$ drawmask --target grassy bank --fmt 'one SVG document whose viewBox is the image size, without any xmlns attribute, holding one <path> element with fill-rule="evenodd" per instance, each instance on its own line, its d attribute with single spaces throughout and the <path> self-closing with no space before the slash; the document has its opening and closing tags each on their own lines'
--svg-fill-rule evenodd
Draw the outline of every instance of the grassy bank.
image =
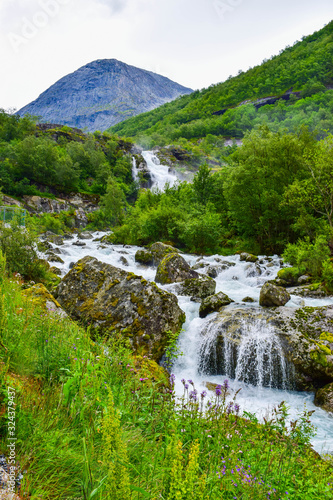
<svg viewBox="0 0 333 500">
<path fill-rule="evenodd" d="M 209 398 L 209 394 L 197 394 L 191 381 L 184 381 L 184 397 L 180 402 L 174 398 L 173 377 L 169 377 L 163 369 L 147 358 L 135 357 L 121 338 L 91 340 L 89 333 L 68 319 L 45 311 L 39 301 L 26 294 L 18 277 L 5 277 L 1 258 L 0 291 L 0 364 L 1 384 L 0 403 L 1 423 L 0 452 L 8 456 L 9 429 L 13 418 L 8 410 L 10 398 L 15 400 L 16 461 L 23 473 L 20 497 L 35 499 L 108 499 L 117 500 L 140 499 L 163 500 L 201 499 L 307 499 L 332 498 L 332 464 L 315 454 L 308 445 L 312 430 L 306 413 L 287 429 L 285 422 L 287 408 L 282 404 L 264 425 L 258 423 L 255 416 L 249 413 L 242 415 L 235 399 L 226 401 L 227 385 L 210 392 L 211 402 L 205 415 L 202 406 Z"/>
</svg>

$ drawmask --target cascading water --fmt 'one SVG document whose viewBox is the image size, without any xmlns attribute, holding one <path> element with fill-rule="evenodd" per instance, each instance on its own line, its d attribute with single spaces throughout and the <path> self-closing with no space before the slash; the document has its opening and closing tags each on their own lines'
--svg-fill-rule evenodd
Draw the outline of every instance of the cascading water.
<svg viewBox="0 0 333 500">
<path fill-rule="evenodd" d="M 291 365 L 287 362 L 281 340 L 278 335 L 275 328 L 261 317 L 261 315 L 253 311 L 245 318 L 241 315 L 247 313 L 239 309 L 238 313 L 241 317 L 237 318 L 237 312 L 229 313 L 220 318 L 220 321 L 212 320 L 205 327 L 202 333 L 203 337 L 200 352 L 199 372 L 208 375 L 223 375 L 235 380 L 236 383 L 240 381 L 260 387 L 284 389 L 293 389 L 293 370 Z"/>
<path fill-rule="evenodd" d="M 164 190 L 167 184 L 171 187 L 175 184 L 178 179 L 176 175 L 170 172 L 170 167 L 161 164 L 157 156 L 151 151 L 143 151 L 142 155 L 146 162 L 149 171 L 151 176 L 152 184 L 152 188 L 157 188 L 162 191 Z"/>
<path fill-rule="evenodd" d="M 176 392 L 181 396 L 183 392 L 182 378 L 193 380 L 198 391 L 207 390 L 207 382 L 222 384 L 225 378 L 230 379 L 231 388 L 234 392 L 241 389 L 236 399 L 242 410 L 255 412 L 259 418 L 267 417 L 269 412 L 283 400 L 290 408 L 290 418 L 295 420 L 306 404 L 308 410 L 316 410 L 311 420 L 319 430 L 312 443 L 318 452 L 328 451 L 333 452 L 333 420 L 328 413 L 314 406 L 312 393 L 290 391 L 292 384 L 292 374 L 283 357 L 283 341 L 277 333 L 273 322 L 263 308 L 259 308 L 259 297 L 260 289 L 264 282 L 275 277 L 280 267 L 279 257 L 263 258 L 256 264 L 240 262 L 239 256 L 222 257 L 218 255 L 200 258 L 192 255 L 183 255 L 189 264 L 196 267 L 199 273 L 216 272 L 216 291 L 225 293 L 235 302 L 224 308 L 222 313 L 214 313 L 203 319 L 199 317 L 199 303 L 191 301 L 190 297 L 177 295 L 179 304 L 186 314 L 186 322 L 179 339 L 179 347 L 183 354 L 174 364 L 173 372 L 176 376 Z M 142 276 L 151 282 L 155 279 L 156 269 L 135 263 L 135 254 L 139 247 L 116 245 L 106 246 L 94 240 L 105 233 L 95 233 L 92 239 L 85 240 L 86 247 L 76 247 L 77 237 L 72 240 L 66 240 L 59 249 L 64 264 L 57 264 L 64 274 L 68 272 L 71 264 L 87 255 L 95 257 L 104 262 Z M 306 299 L 293 296 L 287 306 L 316 306 L 332 304 L 332 299 Z M 161 288 L 176 294 L 175 285 L 166 285 Z M 243 303 L 245 297 L 252 300 L 252 303 Z"/>
</svg>

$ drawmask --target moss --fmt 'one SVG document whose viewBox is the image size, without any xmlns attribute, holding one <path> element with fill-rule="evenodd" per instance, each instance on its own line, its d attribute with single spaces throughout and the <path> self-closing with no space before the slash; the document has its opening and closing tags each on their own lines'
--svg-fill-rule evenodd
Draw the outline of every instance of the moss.
<svg viewBox="0 0 333 500">
<path fill-rule="evenodd" d="M 119 302 L 119 298 L 115 298 L 111 303 L 112 307 L 117 307 L 117 306 Z"/>
<path fill-rule="evenodd" d="M 277 275 L 279 279 L 281 279 L 285 281 L 289 284 L 293 283 L 297 284 L 298 279 L 301 275 L 300 271 L 296 268 L 292 267 L 287 267 L 289 268 L 284 268 L 278 271 Z"/>
<path fill-rule="evenodd" d="M 325 341 L 329 341 L 327 342 L 333 343 L 333 334 L 329 332 L 322 332 L 320 336 L 320 340 Z"/>
<path fill-rule="evenodd" d="M 311 359 L 315 362 L 319 364 L 324 367 L 328 366 L 328 362 L 325 354 L 320 350 L 315 350 L 310 353 L 310 355 Z"/>
<path fill-rule="evenodd" d="M 331 355 L 331 350 L 326 346 L 322 344 L 318 344 L 320 343 L 317 344 L 319 348 L 323 353 L 327 355 Z"/>
</svg>

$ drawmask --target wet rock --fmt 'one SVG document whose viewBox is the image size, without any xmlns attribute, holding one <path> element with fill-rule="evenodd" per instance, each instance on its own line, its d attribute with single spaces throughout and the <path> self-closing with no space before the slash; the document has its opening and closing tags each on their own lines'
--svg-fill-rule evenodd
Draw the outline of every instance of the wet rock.
<svg viewBox="0 0 333 500">
<path fill-rule="evenodd" d="M 62 237 L 58 235 L 54 234 L 52 234 L 47 236 L 47 241 L 54 244 L 58 246 L 60 246 L 64 245 L 64 242 Z"/>
<path fill-rule="evenodd" d="M 69 269 L 72 269 L 75 265 L 76 263 L 75 262 L 71 262 L 69 265 Z"/>
<path fill-rule="evenodd" d="M 78 233 L 77 238 L 81 240 L 84 240 L 93 239 L 93 235 L 91 233 L 87 232 L 80 232 L 82 233 Z"/>
<path fill-rule="evenodd" d="M 297 281 L 299 285 L 304 285 L 310 282 L 311 282 L 311 276 L 307 275 L 303 275 L 299 277 Z"/>
<path fill-rule="evenodd" d="M 202 301 L 199 311 L 199 317 L 204 318 L 209 314 L 213 312 L 219 311 L 222 307 L 226 306 L 233 302 L 227 295 L 222 292 L 220 292 L 217 294 L 209 296 Z"/>
<path fill-rule="evenodd" d="M 240 261 L 244 261 L 253 263 L 258 261 L 259 259 L 258 257 L 252 254 L 251 254 L 244 252 L 240 254 Z"/>
<path fill-rule="evenodd" d="M 255 301 L 256 300 L 251 297 L 248 296 L 246 297 L 243 299 L 242 298 L 242 302 L 249 303 L 254 303 Z"/>
<path fill-rule="evenodd" d="M 48 252 L 47 257 L 48 261 L 51 262 L 55 262 L 59 263 L 64 264 L 64 261 L 59 256 L 54 253 L 50 252 Z"/>
<path fill-rule="evenodd" d="M 208 276 L 212 278 L 215 278 L 219 275 L 217 266 L 210 265 L 207 269 L 206 273 Z"/>
<path fill-rule="evenodd" d="M 190 267 L 183 257 L 177 253 L 168 253 L 161 261 L 158 266 L 156 275 L 155 280 L 157 283 L 166 284 L 181 282 L 185 280 L 195 278 L 199 278 L 199 274 L 194 270 L 190 268 Z"/>
<path fill-rule="evenodd" d="M 323 298 L 329 296 L 330 296 L 322 285 L 312 285 L 308 286 L 305 286 L 293 287 L 288 290 L 291 294 L 303 297 L 314 298 Z"/>
<path fill-rule="evenodd" d="M 62 271 L 58 268 L 54 266 L 50 267 L 50 272 L 51 272 L 57 276 L 61 276 L 62 275 Z"/>
<path fill-rule="evenodd" d="M 65 240 L 69 240 L 74 239 L 74 236 L 73 235 L 69 233 L 65 233 L 63 236 L 64 241 Z"/>
<path fill-rule="evenodd" d="M 135 255 L 135 261 L 142 264 L 149 266 L 153 265 L 154 260 L 153 255 L 150 251 L 142 249 L 141 249 L 137 251 Z"/>
<path fill-rule="evenodd" d="M 283 288 L 275 285 L 271 283 L 265 283 L 260 292 L 260 297 L 259 302 L 261 306 L 268 307 L 273 307 L 284 306 L 291 298 L 288 292 Z"/>
<path fill-rule="evenodd" d="M 276 280 L 280 285 L 281 286 L 290 287 L 295 286 L 300 283 L 298 281 L 301 275 L 301 274 L 298 270 L 298 269 L 291 267 L 287 267 L 280 269 L 277 274 L 277 280 Z"/>
<path fill-rule="evenodd" d="M 193 301 L 201 302 L 199 301 L 214 294 L 216 289 L 216 282 L 212 278 L 205 276 L 199 276 L 200 277 L 196 278 L 187 279 L 179 285 L 177 285 L 177 293 L 181 295 L 191 296 Z"/>
<path fill-rule="evenodd" d="M 125 266 L 128 266 L 129 264 L 127 260 L 124 256 L 121 256 L 119 260 L 120 260 L 121 264 Z"/>
<path fill-rule="evenodd" d="M 147 282 L 144 278 L 99 261 L 93 257 L 87 256 L 79 261 L 64 278 L 57 288 L 57 300 L 74 319 L 80 319 L 91 324 L 94 329 L 110 334 L 121 332 L 123 336 L 129 339 L 135 351 L 141 354 L 150 354 L 154 360 L 159 361 L 164 353 L 169 337 L 169 332 L 178 333 L 185 319 L 185 315 L 178 305 L 177 298 L 172 294 L 162 290 L 154 283 Z"/>
<path fill-rule="evenodd" d="M 159 264 L 163 259 L 163 258 L 169 254 L 178 253 L 178 249 L 175 248 L 169 245 L 166 245 L 160 242 L 156 242 L 150 247 L 150 251 L 153 255 L 154 265 L 158 266 Z"/>
<path fill-rule="evenodd" d="M 316 406 L 320 406 L 323 409 L 333 414 L 333 383 L 331 383 L 318 390 L 317 391 L 315 395 L 314 403 Z"/>
<path fill-rule="evenodd" d="M 76 241 L 72 243 L 72 245 L 77 246 L 83 247 L 86 246 L 86 243 L 82 241 L 78 240 L 80 241 Z"/>
<path fill-rule="evenodd" d="M 192 269 L 197 270 L 202 269 L 206 267 L 206 264 L 203 262 L 199 262 L 195 264 L 192 268 Z"/>
</svg>

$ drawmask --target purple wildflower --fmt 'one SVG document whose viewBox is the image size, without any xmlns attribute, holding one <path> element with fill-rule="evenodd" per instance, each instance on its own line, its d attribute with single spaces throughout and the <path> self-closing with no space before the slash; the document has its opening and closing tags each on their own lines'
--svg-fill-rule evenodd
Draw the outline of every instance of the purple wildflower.
<svg viewBox="0 0 333 500">
<path fill-rule="evenodd" d="M 229 416 L 233 411 L 233 402 L 230 402 L 227 407 L 226 410 L 226 412 Z"/>
<path fill-rule="evenodd" d="M 222 386 L 217 386 L 215 390 L 216 396 L 218 396 L 218 397 L 222 394 L 221 387 Z"/>
<path fill-rule="evenodd" d="M 228 379 L 225 379 L 223 385 L 224 389 L 227 391 L 230 387 Z"/>
<path fill-rule="evenodd" d="M 207 391 L 203 390 L 205 391 L 202 391 L 201 396 L 202 400 L 203 399 L 207 396 Z"/>
<path fill-rule="evenodd" d="M 184 386 L 186 382 L 185 379 L 181 379 L 181 382 Z"/>
<path fill-rule="evenodd" d="M 186 384 L 184 386 L 186 391 L 187 389 L 188 391 L 189 386 L 190 385 Z"/>
<path fill-rule="evenodd" d="M 194 382 L 192 380 L 188 380 L 188 383 L 192 385 L 193 386 L 194 386 Z"/>
<path fill-rule="evenodd" d="M 175 378 L 176 378 L 174 374 L 171 374 L 169 378 L 170 384 L 172 386 L 176 385 L 175 384 Z"/>
<path fill-rule="evenodd" d="M 238 414 L 240 410 L 240 406 L 237 404 L 234 405 L 234 409 L 236 413 L 237 414 Z"/>
<path fill-rule="evenodd" d="M 192 391 L 191 391 L 189 395 L 190 399 L 194 399 L 192 400 L 195 401 L 197 400 L 197 390 L 195 389 Z"/>
</svg>

